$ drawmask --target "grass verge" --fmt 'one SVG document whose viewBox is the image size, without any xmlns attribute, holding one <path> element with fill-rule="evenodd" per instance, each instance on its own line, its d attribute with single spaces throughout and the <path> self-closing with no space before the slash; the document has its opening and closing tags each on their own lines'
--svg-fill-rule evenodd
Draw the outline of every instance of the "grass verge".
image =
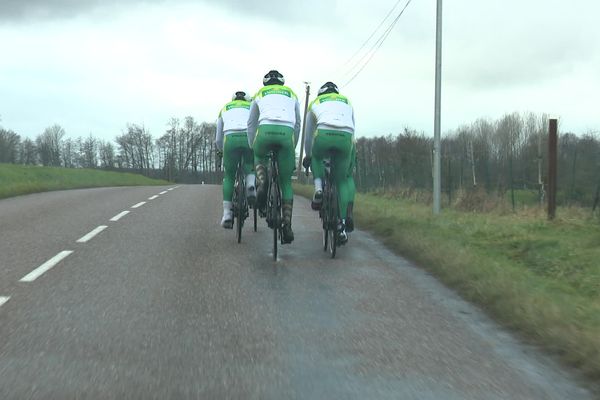
<svg viewBox="0 0 600 400">
<path fill-rule="evenodd" d="M 373 232 L 385 245 L 429 270 L 447 285 L 454 288 L 465 298 L 481 306 L 501 323 L 518 332 L 525 338 L 559 356 L 564 362 L 577 368 L 594 381 L 600 380 L 600 222 L 582 211 L 575 209 L 559 209 L 556 220 L 549 223 L 538 210 L 522 210 L 515 214 L 470 213 L 447 209 L 435 218 L 428 206 L 381 195 L 357 194 L 354 214 L 357 227 Z M 296 185 L 295 193 L 308 197 L 312 195 L 312 187 Z"/>
<path fill-rule="evenodd" d="M 3 198 L 32 193 L 56 190 L 97 187 L 116 186 L 159 185 L 169 184 L 165 181 L 152 179 L 136 174 L 84 169 L 75 169 L 4 164 L 0 164 L 0 198 Z"/>
</svg>

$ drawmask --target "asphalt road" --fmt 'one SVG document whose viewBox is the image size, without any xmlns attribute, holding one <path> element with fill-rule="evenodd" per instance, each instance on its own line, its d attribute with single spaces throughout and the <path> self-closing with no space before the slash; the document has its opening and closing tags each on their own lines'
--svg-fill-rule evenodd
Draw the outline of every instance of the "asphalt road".
<svg viewBox="0 0 600 400">
<path fill-rule="evenodd" d="M 593 396 L 573 376 L 534 348 L 522 344 L 422 271 L 384 248 L 367 233 L 356 231 L 334 261 L 322 252 L 319 221 L 305 199 L 297 198 L 294 213 L 295 243 L 280 248 L 280 259 L 274 263 L 270 251 L 271 233 L 261 220 L 257 234 L 246 228 L 242 244 L 235 243 L 234 232 L 220 229 L 221 195 L 219 186 L 186 186 L 90 189 L 30 195 L 0 201 L 0 399 L 469 399 L 587 399 Z M 110 220 L 124 211 L 130 212 L 114 222 Z"/>
</svg>

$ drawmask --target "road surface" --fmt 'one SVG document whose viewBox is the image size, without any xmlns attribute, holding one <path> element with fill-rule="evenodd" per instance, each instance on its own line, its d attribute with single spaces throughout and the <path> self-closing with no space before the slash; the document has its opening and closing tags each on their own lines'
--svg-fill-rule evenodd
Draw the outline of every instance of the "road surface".
<svg viewBox="0 0 600 400">
<path fill-rule="evenodd" d="M 220 186 L 186 185 L 163 187 L 109 188 L 53 192 L 0 200 L 0 399 L 416 399 L 590 399 L 593 395 L 569 373 L 531 347 L 522 344 L 418 268 L 388 251 L 367 233 L 356 231 L 334 261 L 322 252 L 319 222 L 305 199 L 297 198 L 294 213 L 295 242 L 280 249 L 280 259 L 274 263 L 270 252 L 271 234 L 262 221 L 256 234 L 245 228 L 242 245 L 235 243 L 234 233 L 218 227 L 222 207 Z"/>
</svg>

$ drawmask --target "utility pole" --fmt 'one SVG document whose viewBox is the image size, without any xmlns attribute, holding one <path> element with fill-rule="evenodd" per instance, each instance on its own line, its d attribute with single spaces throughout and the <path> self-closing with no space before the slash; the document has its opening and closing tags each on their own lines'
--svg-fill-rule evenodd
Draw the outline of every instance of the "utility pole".
<svg viewBox="0 0 600 400">
<path fill-rule="evenodd" d="M 442 54 L 442 0 L 437 0 L 436 27 L 436 52 L 435 75 L 435 107 L 434 130 L 434 154 L 433 173 L 434 177 L 433 182 L 433 214 L 440 214 L 441 188 L 441 135 L 440 131 L 441 127 L 441 76 Z"/>
<path fill-rule="evenodd" d="M 548 159 L 548 220 L 554 220 L 556 213 L 556 205 L 557 183 L 557 144 L 558 140 L 557 129 L 557 119 L 549 119 L 549 136 Z"/>
<path fill-rule="evenodd" d="M 544 183 L 542 179 L 542 130 L 540 130 L 538 136 L 538 150 L 537 154 L 538 172 L 538 183 L 539 197 L 540 207 L 543 207 L 544 197 Z"/>
<path fill-rule="evenodd" d="M 304 151 L 304 143 L 305 137 L 306 121 L 309 102 L 310 92 L 310 82 L 304 82 L 306 87 L 305 100 L 305 105 L 303 119 L 301 138 L 300 145 L 300 155 L 298 163 L 298 168 L 297 173 L 298 179 L 301 179 L 302 173 L 302 163 Z"/>
</svg>

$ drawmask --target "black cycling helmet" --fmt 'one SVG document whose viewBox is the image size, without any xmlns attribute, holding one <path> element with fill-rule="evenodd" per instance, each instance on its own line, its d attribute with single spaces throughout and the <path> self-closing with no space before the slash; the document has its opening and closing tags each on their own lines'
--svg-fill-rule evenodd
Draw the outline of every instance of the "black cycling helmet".
<svg viewBox="0 0 600 400">
<path fill-rule="evenodd" d="M 246 93 L 247 92 L 241 91 L 236 91 L 232 97 L 232 101 L 238 100 L 251 101 L 250 95 L 249 97 Z"/>
<path fill-rule="evenodd" d="M 271 70 L 265 75 L 263 79 L 263 83 L 265 86 L 270 85 L 278 84 L 279 85 L 283 85 L 285 82 L 283 75 L 276 70 Z"/>
<path fill-rule="evenodd" d="M 319 95 L 330 93 L 334 93 L 339 94 L 339 90 L 337 86 L 332 82 L 327 82 L 319 89 L 318 94 Z"/>
</svg>

